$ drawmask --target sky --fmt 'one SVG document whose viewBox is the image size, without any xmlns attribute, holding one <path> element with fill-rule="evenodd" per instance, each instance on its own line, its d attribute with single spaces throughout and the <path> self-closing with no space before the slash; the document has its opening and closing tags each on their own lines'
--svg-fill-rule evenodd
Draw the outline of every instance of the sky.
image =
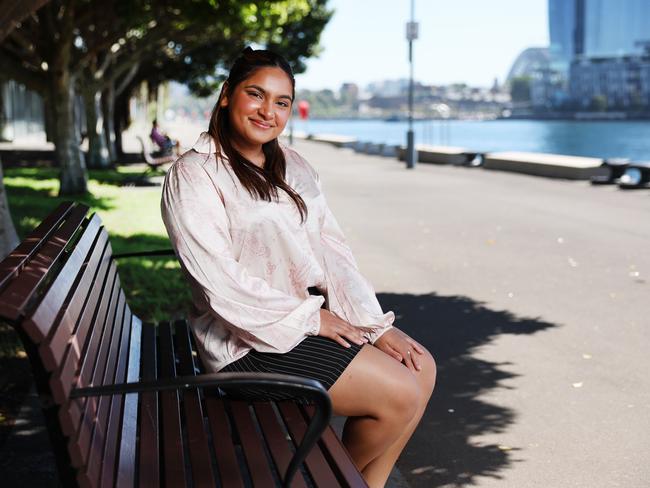
<svg viewBox="0 0 650 488">
<path fill-rule="evenodd" d="M 547 0 L 415 0 L 415 19 L 419 24 L 420 36 L 414 43 L 414 78 L 422 83 L 436 85 L 464 82 L 472 86 L 490 87 L 496 77 L 502 83 L 517 55 L 525 48 L 549 46 Z M 329 7 L 336 11 L 321 35 L 322 52 L 319 57 L 307 60 L 307 72 L 296 77 L 297 89 L 338 89 L 343 82 L 354 82 L 364 87 L 370 82 L 388 79 L 409 78 L 408 45 L 405 36 L 405 24 L 410 18 L 410 0 L 330 0 Z"/>
</svg>

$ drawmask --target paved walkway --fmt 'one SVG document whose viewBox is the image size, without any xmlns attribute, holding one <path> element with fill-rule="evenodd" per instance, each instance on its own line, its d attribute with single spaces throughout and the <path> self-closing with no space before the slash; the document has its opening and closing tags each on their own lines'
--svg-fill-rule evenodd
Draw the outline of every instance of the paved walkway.
<svg viewBox="0 0 650 488">
<path fill-rule="evenodd" d="M 363 155 L 317 143 L 299 142 L 295 146 L 321 173 L 325 192 L 366 275 L 374 284 L 384 307 L 397 311 L 397 324 L 425 344 L 439 361 L 439 383 L 423 421 L 397 466 L 413 487 L 456 486 L 501 487 L 646 487 L 650 478 L 650 380 L 647 374 L 650 364 L 650 191 L 623 191 L 616 188 L 477 169 L 423 165 L 410 172 L 394 159 Z"/>
</svg>

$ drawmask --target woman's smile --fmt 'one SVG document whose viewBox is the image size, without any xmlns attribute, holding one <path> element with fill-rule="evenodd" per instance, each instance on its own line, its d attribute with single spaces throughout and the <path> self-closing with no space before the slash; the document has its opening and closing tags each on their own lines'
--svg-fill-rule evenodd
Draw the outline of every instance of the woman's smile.
<svg viewBox="0 0 650 488">
<path fill-rule="evenodd" d="M 250 118 L 249 119 L 253 124 L 254 125 L 262 129 L 269 129 L 273 126 L 271 124 L 264 122 L 263 121 Z"/>
</svg>

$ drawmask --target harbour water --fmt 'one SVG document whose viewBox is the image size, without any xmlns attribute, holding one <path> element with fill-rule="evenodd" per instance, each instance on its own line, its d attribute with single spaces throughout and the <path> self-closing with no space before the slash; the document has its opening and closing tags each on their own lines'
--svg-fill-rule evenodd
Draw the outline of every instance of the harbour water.
<svg viewBox="0 0 650 488">
<path fill-rule="evenodd" d="M 416 144 L 423 144 L 455 146 L 478 152 L 519 151 L 549 153 L 604 158 L 620 157 L 635 160 L 650 160 L 650 121 L 554 121 L 502 120 L 484 121 L 452 120 L 440 121 L 414 121 Z M 294 130 L 310 134 L 333 134 L 351 136 L 363 141 L 392 144 L 405 144 L 408 123 L 404 121 L 394 122 L 379 120 L 300 120 L 296 118 L 294 122 Z"/>
</svg>

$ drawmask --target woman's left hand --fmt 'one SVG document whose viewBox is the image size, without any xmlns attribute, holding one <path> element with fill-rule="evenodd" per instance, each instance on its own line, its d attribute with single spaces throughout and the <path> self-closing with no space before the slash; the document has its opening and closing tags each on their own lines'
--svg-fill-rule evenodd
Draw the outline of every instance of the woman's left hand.
<svg viewBox="0 0 650 488">
<path fill-rule="evenodd" d="M 421 367 L 418 356 L 424 353 L 423 347 L 416 341 L 402 331 L 396 328 L 392 328 L 381 336 L 374 344 L 374 346 L 399 361 L 404 363 L 411 371 L 420 371 Z"/>
</svg>

